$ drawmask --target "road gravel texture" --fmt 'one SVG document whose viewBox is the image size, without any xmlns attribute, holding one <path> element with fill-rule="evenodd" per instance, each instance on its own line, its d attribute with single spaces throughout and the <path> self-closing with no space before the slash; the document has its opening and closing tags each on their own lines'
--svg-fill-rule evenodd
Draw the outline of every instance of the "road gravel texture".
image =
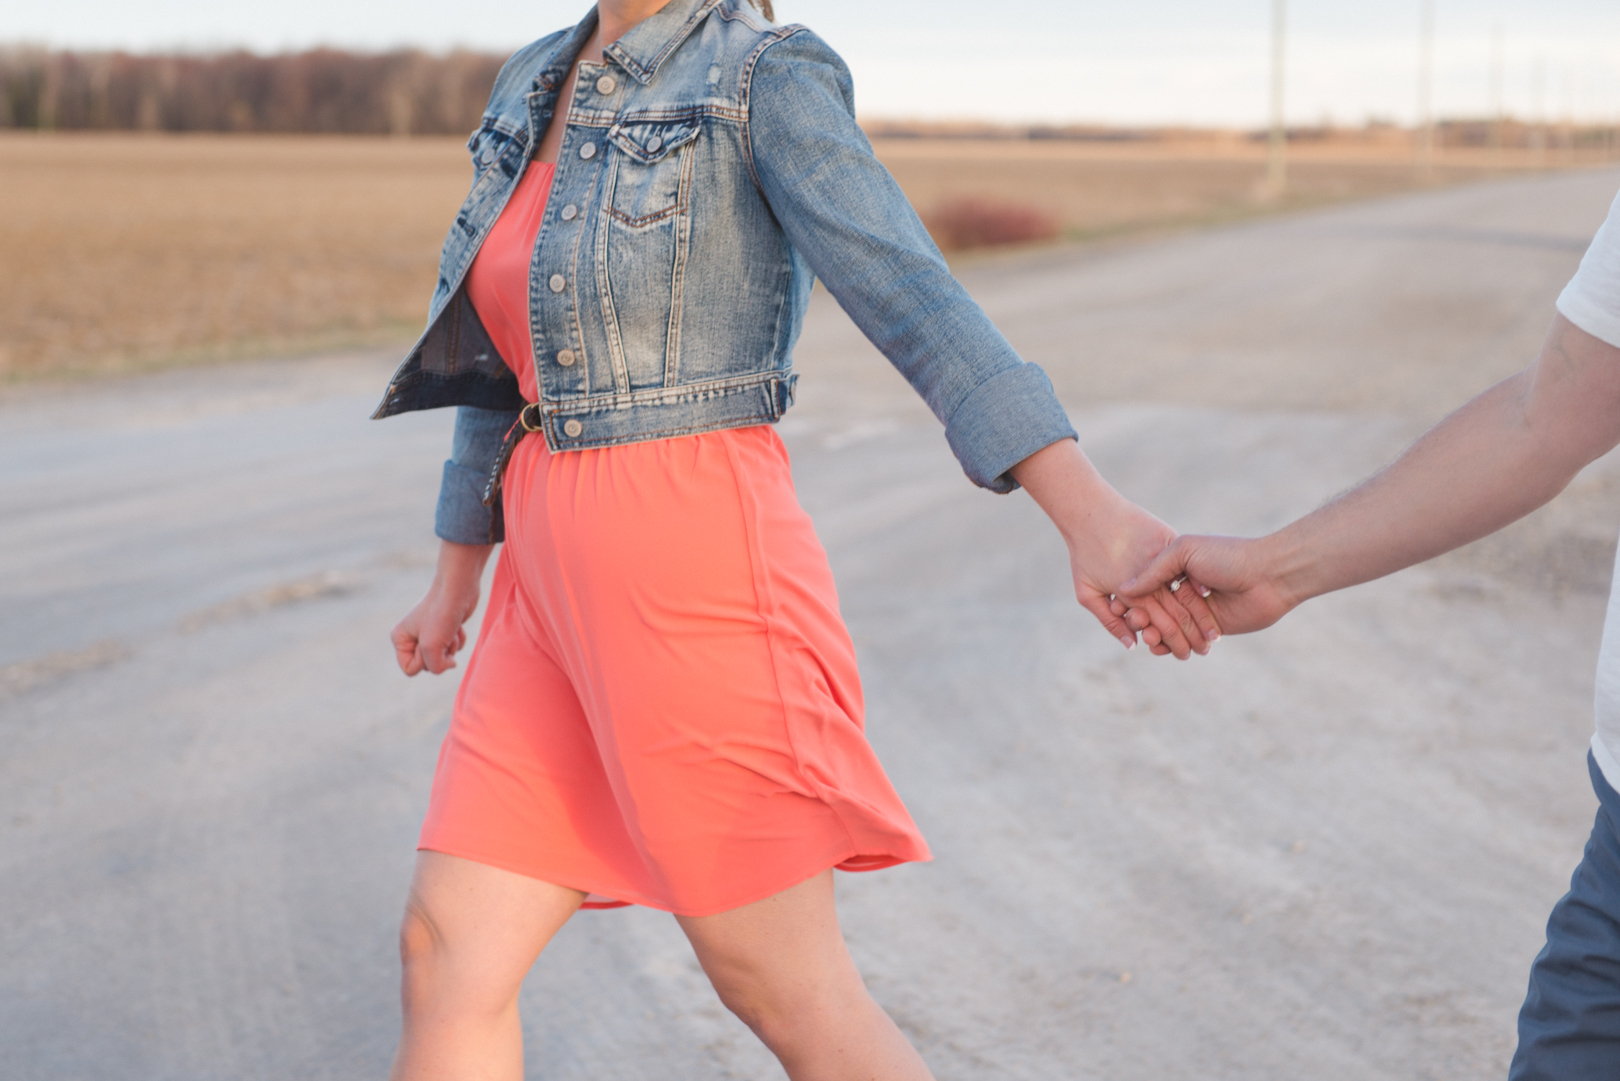
<svg viewBox="0 0 1620 1081">
<path fill-rule="evenodd" d="M 1265 635 L 1221 641 L 1212 657 L 1181 664 L 1119 649 L 1072 601 L 1063 545 L 1027 497 L 984 494 L 963 480 L 933 420 L 823 293 L 818 292 L 799 356 L 802 402 L 783 423 L 801 491 L 830 552 L 867 684 L 870 736 L 936 852 L 934 863 L 839 878 L 845 927 L 870 985 L 943 1079 L 1500 1079 L 1514 1045 L 1514 1017 L 1547 914 L 1578 859 L 1595 805 L 1585 774 L 1593 669 L 1619 514 L 1620 463 L 1600 460 L 1550 507 L 1492 540 L 1370 586 L 1314 602 Z M 455 680 L 400 677 L 385 636 L 431 574 L 431 511 L 449 415 L 365 420 L 393 358 L 370 353 L 5 391 L 0 414 L 0 1074 L 9 1080 L 381 1078 L 397 1035 L 395 929 Z M 1026 355 L 1048 367 L 1093 459 L 1120 488 L 1181 528 L 1249 533 L 1279 526 L 1387 461 L 1434 418 L 1533 358 L 1560 289 L 1620 183 L 1620 172 L 1596 171 L 1480 184 L 1185 236 L 982 259 L 961 266 L 963 281 Z M 562 1080 L 780 1078 L 774 1062 L 718 1004 L 668 915 L 636 909 L 581 914 L 536 967 L 523 993 L 530 1077 Z"/>
</svg>

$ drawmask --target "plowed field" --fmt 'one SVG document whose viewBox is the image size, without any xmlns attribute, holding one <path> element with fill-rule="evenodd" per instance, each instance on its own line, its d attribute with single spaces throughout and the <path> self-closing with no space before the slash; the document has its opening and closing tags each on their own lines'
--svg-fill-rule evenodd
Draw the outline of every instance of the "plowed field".
<svg viewBox="0 0 1620 1081">
<path fill-rule="evenodd" d="M 441 238 L 470 178 L 463 148 L 456 138 L 140 136 L 0 134 L 0 380 L 101 372 L 240 356 L 303 352 L 408 339 L 423 319 Z M 1408 151 L 1371 148 L 1300 148 L 1293 153 L 1290 197 L 1277 204 L 1259 200 L 1264 151 L 1246 142 L 1110 144 L 944 139 L 883 139 L 877 150 L 923 213 L 963 195 L 1037 208 L 1057 217 L 1069 241 L 1148 228 L 1188 226 L 1287 207 L 1396 191 L 1416 184 Z M 1446 157 L 1433 182 L 1463 181 L 1503 164 L 1478 153 L 1473 158 Z"/>
</svg>

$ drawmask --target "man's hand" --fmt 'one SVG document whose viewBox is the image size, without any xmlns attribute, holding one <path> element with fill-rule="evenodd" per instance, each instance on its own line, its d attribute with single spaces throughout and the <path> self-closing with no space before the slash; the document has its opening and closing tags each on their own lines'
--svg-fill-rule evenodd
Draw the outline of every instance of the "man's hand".
<svg viewBox="0 0 1620 1081">
<path fill-rule="evenodd" d="M 1176 535 L 1168 525 L 1134 504 L 1122 500 L 1110 524 L 1097 534 L 1082 535 L 1069 544 L 1077 599 L 1112 632 L 1116 623 L 1124 623 L 1125 634 L 1115 636 L 1133 640 L 1137 631 L 1155 655 L 1172 654 L 1185 661 L 1192 653 L 1207 654 L 1222 632 L 1218 614 L 1211 610 L 1198 584 L 1171 589 L 1169 579 L 1131 601 L 1135 621 L 1119 619 L 1123 609 L 1118 597 L 1121 580 L 1156 552 L 1162 553 Z"/>
<path fill-rule="evenodd" d="M 1208 589 L 1207 603 L 1223 633 L 1245 634 L 1271 626 L 1299 602 L 1285 596 L 1273 573 L 1266 541 L 1230 537 L 1186 535 L 1176 539 L 1134 578 L 1120 585 L 1115 607 L 1130 606 L 1124 617 L 1133 629 L 1143 629 L 1153 617 L 1147 606 L 1172 583 L 1185 579 L 1193 583 L 1191 590 L 1185 583 L 1175 596 Z"/>
<path fill-rule="evenodd" d="M 409 677 L 425 670 L 437 675 L 456 667 L 455 656 L 466 644 L 465 623 L 477 608 L 482 571 L 493 546 L 463 545 L 443 540 L 433 582 L 424 596 L 390 633 L 400 669 Z"/>
</svg>

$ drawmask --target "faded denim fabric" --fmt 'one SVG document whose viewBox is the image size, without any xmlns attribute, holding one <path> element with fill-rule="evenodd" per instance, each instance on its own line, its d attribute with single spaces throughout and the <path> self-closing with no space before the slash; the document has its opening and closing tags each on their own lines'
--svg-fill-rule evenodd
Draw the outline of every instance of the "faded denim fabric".
<svg viewBox="0 0 1620 1081">
<path fill-rule="evenodd" d="M 559 453 L 777 421 L 793 399 L 792 353 L 816 277 L 929 404 L 969 478 L 997 492 L 1015 488 L 1007 470 L 1032 452 L 1075 434 L 1043 371 L 1023 361 L 954 278 L 918 218 L 854 121 L 852 79 L 840 58 L 804 26 L 771 26 L 747 0 L 675 0 L 607 48 L 604 64 L 582 63 L 531 268 L 531 317 L 544 438 Z M 552 118 L 560 86 L 596 23 L 594 8 L 579 25 L 520 50 L 501 70 L 480 129 L 469 139 L 476 179 L 444 246 L 427 329 L 392 379 L 375 417 L 447 405 L 461 406 L 436 522 L 439 537 L 470 544 L 501 539 L 501 522 L 481 502 L 484 480 L 524 400 L 464 292 L 463 278 Z"/>
</svg>

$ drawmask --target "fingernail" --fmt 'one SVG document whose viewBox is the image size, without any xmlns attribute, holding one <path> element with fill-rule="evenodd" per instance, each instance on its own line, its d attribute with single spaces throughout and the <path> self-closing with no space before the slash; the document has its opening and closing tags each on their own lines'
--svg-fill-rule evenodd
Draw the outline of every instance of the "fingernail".
<svg viewBox="0 0 1620 1081">
<path fill-rule="evenodd" d="M 1135 648 L 1136 642 L 1135 638 L 1130 636 L 1120 636 L 1120 640 L 1127 650 L 1131 650 Z"/>
<path fill-rule="evenodd" d="M 1206 637 L 1209 642 L 1213 643 L 1219 640 L 1221 636 L 1220 632 L 1217 630 L 1206 631 Z"/>
<path fill-rule="evenodd" d="M 1136 584 L 1136 579 L 1133 578 L 1119 585 L 1117 592 L 1123 592 L 1128 593 Z"/>
<path fill-rule="evenodd" d="M 1211 594 L 1211 590 L 1208 586 L 1199 585 L 1198 590 L 1201 597 L 1208 598 Z"/>
</svg>

